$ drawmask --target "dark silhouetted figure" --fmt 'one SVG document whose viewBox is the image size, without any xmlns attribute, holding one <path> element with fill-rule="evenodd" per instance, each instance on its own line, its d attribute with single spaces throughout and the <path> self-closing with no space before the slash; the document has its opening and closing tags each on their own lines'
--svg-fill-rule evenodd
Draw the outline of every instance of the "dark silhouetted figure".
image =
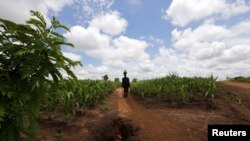
<svg viewBox="0 0 250 141">
<path fill-rule="evenodd" d="M 122 79 L 122 86 L 124 89 L 124 96 L 123 94 L 124 98 L 126 98 L 128 97 L 128 92 L 130 85 L 129 78 L 126 76 L 127 74 L 126 70 L 123 72 L 124 76 Z"/>
</svg>

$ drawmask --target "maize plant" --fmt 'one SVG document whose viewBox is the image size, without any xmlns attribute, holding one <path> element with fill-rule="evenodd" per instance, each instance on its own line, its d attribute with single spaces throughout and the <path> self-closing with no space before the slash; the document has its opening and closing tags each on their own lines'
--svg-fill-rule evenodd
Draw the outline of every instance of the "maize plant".
<svg viewBox="0 0 250 141">
<path fill-rule="evenodd" d="M 84 113 L 87 107 L 96 105 L 98 103 L 102 102 L 117 86 L 115 82 L 100 80 L 86 80 L 66 79 L 57 83 L 51 87 L 50 88 L 47 94 L 43 97 L 42 104 L 43 108 L 47 110 L 48 111 L 52 111 L 56 109 L 63 109 L 65 119 L 67 120 L 68 119 L 70 115 L 75 115 L 76 110 L 80 111 Z"/>
<path fill-rule="evenodd" d="M 190 78 L 186 77 L 180 77 L 174 74 L 172 74 L 162 78 L 158 78 L 149 80 L 145 80 L 139 81 L 132 83 L 131 88 L 131 92 L 143 98 L 151 97 L 177 103 L 186 103 L 191 101 L 201 94 L 206 99 L 210 99 L 210 100 L 214 98 L 216 90 L 216 79 L 218 79 L 211 76 L 207 78 L 197 77 Z"/>
</svg>

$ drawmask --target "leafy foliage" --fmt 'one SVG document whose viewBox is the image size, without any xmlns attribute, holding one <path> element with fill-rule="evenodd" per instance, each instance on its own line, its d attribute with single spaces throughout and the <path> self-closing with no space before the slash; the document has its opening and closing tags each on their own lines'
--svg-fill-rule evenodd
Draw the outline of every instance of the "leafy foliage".
<svg viewBox="0 0 250 141">
<path fill-rule="evenodd" d="M 135 78 L 134 77 L 132 81 L 133 83 L 137 82 L 137 79 Z"/>
<path fill-rule="evenodd" d="M 108 80 L 109 78 L 107 74 L 106 73 L 103 77 L 102 76 L 103 80 Z"/>
<path fill-rule="evenodd" d="M 120 82 L 120 79 L 119 78 L 115 78 L 114 81 L 118 83 Z"/>
<path fill-rule="evenodd" d="M 83 80 L 67 79 L 69 80 L 65 80 L 61 81 L 54 86 L 49 88 L 48 92 L 46 94 L 43 98 L 42 103 L 43 108 L 47 110 L 48 111 L 52 111 L 59 108 L 63 109 L 66 121 L 70 116 L 71 114 L 75 115 L 76 111 L 80 111 L 80 112 L 84 113 L 87 107 L 96 105 L 98 103 L 103 101 L 107 95 L 111 93 L 117 86 L 116 83 L 110 81 L 96 80 Z"/>
<path fill-rule="evenodd" d="M 230 78 L 229 80 L 241 82 L 245 82 L 250 83 L 250 77 L 236 76 L 238 77 Z"/>
<path fill-rule="evenodd" d="M 49 27 L 44 17 L 39 12 L 31 11 L 32 18 L 31 18 L 24 24 L 18 24 L 8 20 L 0 19 L 0 104 L 0 140 L 9 141 L 20 140 L 20 134 L 21 132 L 31 137 L 35 137 L 37 126 L 36 118 L 39 116 L 40 102 L 42 96 L 46 93 L 48 89 L 54 82 L 49 80 L 49 76 L 56 82 L 62 79 L 61 70 L 65 70 L 72 78 L 76 78 L 74 74 L 70 69 L 70 68 L 80 64 L 80 62 L 75 62 L 64 56 L 61 51 L 61 46 L 69 46 L 73 47 L 72 43 L 65 42 L 65 38 L 55 31 L 59 29 L 69 30 L 66 26 L 62 24 L 54 18 L 53 19 Z"/>
<path fill-rule="evenodd" d="M 199 94 L 203 94 L 201 95 L 209 100 L 215 99 L 214 98 L 214 97 L 216 89 L 216 80 L 217 79 L 212 76 L 208 78 L 195 77 L 193 78 L 184 77 L 180 77 L 174 74 L 161 78 L 160 78 L 149 80 L 145 80 L 132 83 L 131 90 L 131 92 L 138 95 L 143 98 L 149 97 L 153 97 L 158 99 L 161 100 L 165 100 L 171 102 L 182 103 L 186 103 L 190 101 L 195 99 Z"/>
</svg>

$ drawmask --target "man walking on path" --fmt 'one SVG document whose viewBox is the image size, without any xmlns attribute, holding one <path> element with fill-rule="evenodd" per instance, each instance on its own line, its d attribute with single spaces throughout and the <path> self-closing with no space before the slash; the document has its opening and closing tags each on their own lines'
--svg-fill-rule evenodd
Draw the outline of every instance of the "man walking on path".
<svg viewBox="0 0 250 141">
<path fill-rule="evenodd" d="M 129 78 L 126 76 L 127 74 L 126 70 L 123 72 L 124 76 L 122 79 L 122 86 L 124 89 L 124 96 L 123 94 L 124 98 L 126 98 L 128 97 L 128 90 L 130 86 Z"/>
</svg>

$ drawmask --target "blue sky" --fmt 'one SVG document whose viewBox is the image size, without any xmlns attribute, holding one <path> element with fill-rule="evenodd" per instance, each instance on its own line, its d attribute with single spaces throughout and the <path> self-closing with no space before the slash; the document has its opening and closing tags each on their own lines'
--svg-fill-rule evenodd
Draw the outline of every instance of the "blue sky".
<svg viewBox="0 0 250 141">
<path fill-rule="evenodd" d="M 241 75 L 246 76 L 250 75 L 250 14 L 250 2 L 246 0 L 175 0 L 171 1 L 167 0 L 158 0 L 156 1 L 148 0 L 54 0 L 34 1 L 30 0 L 21 1 L 17 0 L 2 0 L 0 7 L 0 18 L 8 19 L 17 22 L 21 23 L 29 18 L 29 10 L 39 10 L 48 20 L 54 15 L 62 22 L 70 27 L 70 32 L 62 32 L 66 39 L 75 45 L 75 49 L 63 48 L 62 50 L 66 56 L 74 60 L 82 61 L 84 67 L 78 67 L 73 69 L 77 76 L 82 79 L 90 78 L 93 79 L 100 79 L 103 75 L 108 74 L 111 79 L 122 77 L 122 73 L 125 68 L 128 72 L 128 76 L 132 78 L 145 79 L 164 76 L 170 73 L 175 73 L 182 76 L 208 76 L 213 74 L 221 79 Z"/>
<path fill-rule="evenodd" d="M 168 21 L 162 19 L 163 12 L 167 7 L 171 1 L 154 1 L 148 0 L 143 2 L 138 0 L 133 0 L 130 2 L 126 0 L 118 1 L 113 1 L 112 7 L 108 10 L 115 10 L 119 11 L 123 18 L 128 21 L 128 26 L 125 33 L 122 35 L 128 36 L 132 38 L 144 38 L 148 40 L 152 40 L 152 37 L 159 39 L 166 44 L 170 45 L 171 41 L 171 32 L 174 26 Z M 82 15 L 83 20 L 85 18 L 87 20 L 79 22 L 79 18 L 73 15 L 77 12 L 72 5 L 68 5 L 62 10 L 58 16 L 59 20 L 68 25 L 77 25 L 79 24 L 86 27 L 89 25 L 85 24 L 89 21 L 89 15 Z M 88 64 L 101 65 L 101 62 L 94 58 L 90 57 L 86 55 L 83 55 L 82 60 Z M 145 50 L 149 53 L 153 55 L 158 53 L 158 49 L 159 47 L 157 43 L 154 47 L 148 48 Z M 158 28 L 152 28 L 152 26 L 156 27 Z"/>
<path fill-rule="evenodd" d="M 138 38 L 138 37 L 143 36 L 150 36 L 159 37 L 168 40 L 170 39 L 170 35 L 172 27 L 171 23 L 161 18 L 162 14 L 163 14 L 161 10 L 162 10 L 166 9 L 170 2 L 171 1 L 163 1 L 159 0 L 159 1 L 146 0 L 137 5 L 132 5 L 127 3 L 127 1 L 116 1 L 114 4 L 113 8 L 116 9 L 121 12 L 123 16 L 129 23 L 126 34 L 127 35 Z M 158 28 L 152 28 L 152 26 L 156 27 Z"/>
</svg>

